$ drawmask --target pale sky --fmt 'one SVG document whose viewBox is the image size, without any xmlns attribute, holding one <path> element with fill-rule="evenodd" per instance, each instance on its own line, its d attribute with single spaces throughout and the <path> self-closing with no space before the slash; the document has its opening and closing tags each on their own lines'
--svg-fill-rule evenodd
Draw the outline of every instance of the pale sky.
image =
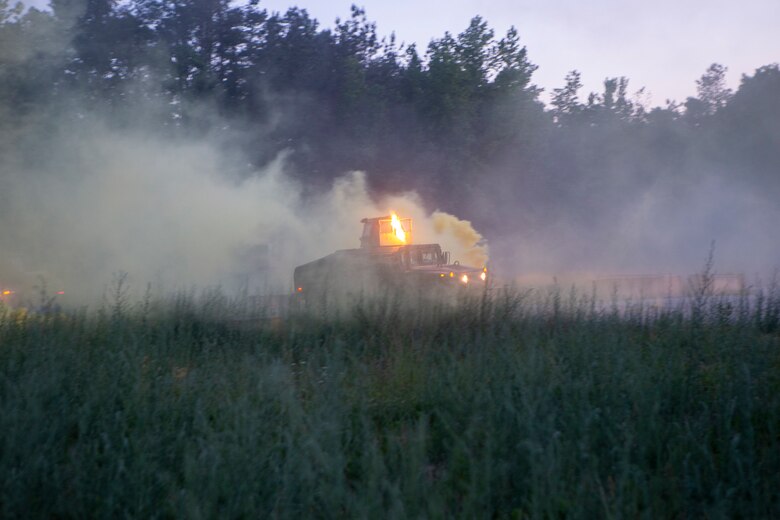
<svg viewBox="0 0 780 520">
<path fill-rule="evenodd" d="M 669 97 L 680 102 L 695 94 L 695 82 L 713 61 L 727 66 L 729 87 L 736 88 L 743 73 L 752 74 L 757 67 L 780 61 L 780 0 L 560 0 L 556 1 L 508 0 L 337 0 L 260 0 L 260 6 L 273 11 L 283 11 L 294 5 L 305 9 L 325 27 L 332 27 L 336 17 L 348 18 L 352 2 L 366 8 L 368 19 L 377 22 L 378 33 L 383 37 L 394 31 L 399 42 L 417 43 L 420 51 L 424 52 L 431 38 L 440 38 L 446 30 L 456 34 L 465 29 L 473 16 L 482 15 L 500 38 L 512 24 L 518 29 L 522 42 L 527 46 L 530 60 L 539 67 L 533 81 L 546 90 L 542 97 L 546 101 L 552 89 L 563 85 L 564 77 L 569 70 L 576 69 L 581 72 L 584 85 L 582 97 L 592 90 L 601 91 L 604 77 L 628 76 L 630 93 L 644 86 L 650 94 L 648 101 L 652 106 L 663 105 Z M 45 6 L 49 0 L 22 0 L 26 5 Z"/>
</svg>

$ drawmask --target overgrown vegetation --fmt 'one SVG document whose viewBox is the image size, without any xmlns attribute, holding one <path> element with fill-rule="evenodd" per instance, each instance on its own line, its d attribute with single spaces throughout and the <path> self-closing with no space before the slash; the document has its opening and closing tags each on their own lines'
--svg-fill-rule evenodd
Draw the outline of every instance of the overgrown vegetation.
<svg viewBox="0 0 780 520">
<path fill-rule="evenodd" d="M 621 310 L 556 290 L 544 293 L 503 292 L 490 299 L 463 302 L 457 306 L 415 308 L 393 300 L 361 304 L 346 314 L 320 317 L 303 314 L 252 324 L 233 322 L 237 305 L 216 292 L 132 305 L 121 297 L 95 314 L 31 315 L 5 308 L 0 311 L 0 511 L 3 518 L 116 516 L 261 517 L 647 517 L 777 517 L 780 513 L 780 361 L 779 296 L 775 289 L 738 299 L 707 298 L 700 312 L 638 303 Z"/>
</svg>

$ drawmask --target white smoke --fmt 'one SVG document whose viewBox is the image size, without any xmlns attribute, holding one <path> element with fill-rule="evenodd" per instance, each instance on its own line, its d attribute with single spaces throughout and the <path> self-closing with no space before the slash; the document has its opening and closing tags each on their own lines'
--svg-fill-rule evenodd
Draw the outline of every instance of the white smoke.
<svg viewBox="0 0 780 520">
<path fill-rule="evenodd" d="M 247 273 L 261 277 L 263 291 L 282 293 L 291 289 L 293 267 L 339 249 L 359 247 L 360 218 L 387 215 L 391 210 L 414 219 L 415 242 L 442 242 L 455 256 L 468 254 L 480 237 L 473 230 L 465 242 L 460 221 L 449 215 L 428 215 L 416 193 L 406 193 L 375 200 L 369 195 L 364 174 L 355 171 L 337 179 L 330 190 L 304 200 L 302 187 L 285 173 L 285 159 L 283 155 L 262 170 L 248 173 L 238 160 L 226 156 L 217 145 L 206 139 L 183 142 L 149 136 L 140 132 L 111 130 L 101 124 L 92 130 L 63 135 L 45 145 L 51 160 L 36 168 L 18 168 L 4 174 L 2 220 L 0 224 L 1 284 L 16 285 L 27 292 L 38 279 L 44 278 L 52 291 L 64 289 L 70 302 L 89 303 L 97 301 L 117 272 L 127 272 L 131 285 L 140 291 L 148 282 L 170 289 L 219 285 L 229 291 L 237 289 Z M 268 258 L 247 255 L 239 262 L 240 253 L 261 245 Z M 446 225 L 435 224 L 444 218 Z"/>
</svg>

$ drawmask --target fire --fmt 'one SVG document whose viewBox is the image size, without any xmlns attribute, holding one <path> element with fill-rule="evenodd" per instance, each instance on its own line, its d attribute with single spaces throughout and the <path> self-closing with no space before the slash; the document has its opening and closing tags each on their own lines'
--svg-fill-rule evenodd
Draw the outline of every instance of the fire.
<svg viewBox="0 0 780 520">
<path fill-rule="evenodd" d="M 391 216 L 391 226 L 398 240 L 402 243 L 406 243 L 406 234 L 399 219 L 397 215 L 393 212 Z"/>
</svg>

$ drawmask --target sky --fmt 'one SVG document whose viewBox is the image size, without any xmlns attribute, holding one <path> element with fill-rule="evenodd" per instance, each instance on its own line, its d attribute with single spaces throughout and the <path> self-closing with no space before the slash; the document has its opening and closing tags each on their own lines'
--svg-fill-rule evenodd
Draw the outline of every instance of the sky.
<svg viewBox="0 0 780 520">
<path fill-rule="evenodd" d="M 562 86 L 567 72 L 575 68 L 582 73 L 584 92 L 601 91 L 605 77 L 626 76 L 629 80 L 630 93 L 644 86 L 651 96 L 642 99 L 651 106 L 664 105 L 667 98 L 681 101 L 696 94 L 695 82 L 711 63 L 718 62 L 728 67 L 727 80 L 731 88 L 737 88 L 742 74 L 752 74 L 757 67 L 780 61 L 780 0 L 599 0 L 595 1 L 571 0 L 544 1 L 516 0 L 365 0 L 356 2 L 324 0 L 259 0 L 265 9 L 283 11 L 292 5 L 304 8 L 325 27 L 332 27 L 336 17 L 348 18 L 352 2 L 365 8 L 369 20 L 376 21 L 380 36 L 395 32 L 398 41 L 417 43 L 419 50 L 424 50 L 431 38 L 441 37 L 446 30 L 456 34 L 465 29 L 473 16 L 482 15 L 500 38 L 510 26 L 515 26 L 528 50 L 530 60 L 539 67 L 533 81 L 546 90 L 542 97 L 546 101 L 552 89 Z"/>
</svg>

